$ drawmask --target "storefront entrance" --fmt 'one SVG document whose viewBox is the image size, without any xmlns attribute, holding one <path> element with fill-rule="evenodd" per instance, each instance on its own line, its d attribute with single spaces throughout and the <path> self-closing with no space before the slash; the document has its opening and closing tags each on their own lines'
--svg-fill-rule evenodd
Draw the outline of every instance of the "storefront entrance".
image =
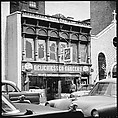
<svg viewBox="0 0 118 118">
<path fill-rule="evenodd" d="M 54 98 L 58 97 L 58 82 L 59 78 L 53 77 L 47 77 L 46 80 L 47 96 L 47 100 L 56 99 Z"/>
</svg>

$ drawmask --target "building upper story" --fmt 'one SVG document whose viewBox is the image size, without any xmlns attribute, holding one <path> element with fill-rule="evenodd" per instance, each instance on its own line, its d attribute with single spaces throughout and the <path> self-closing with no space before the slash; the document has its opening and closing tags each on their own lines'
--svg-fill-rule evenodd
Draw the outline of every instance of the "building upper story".
<svg viewBox="0 0 118 118">
<path fill-rule="evenodd" d="M 35 13 L 26 11 L 22 11 L 21 23 L 22 27 L 22 37 L 24 37 L 24 40 L 28 40 L 25 42 L 28 43 L 29 42 L 31 47 L 33 48 L 32 51 L 33 51 L 32 54 L 29 55 L 34 57 L 30 59 L 33 60 L 37 60 L 57 62 L 63 62 L 63 49 L 66 47 L 72 47 L 73 59 L 72 58 L 73 62 L 74 62 L 78 63 L 78 59 L 82 61 L 80 62 L 87 63 L 88 63 L 88 57 L 90 60 L 90 47 L 89 49 L 90 43 L 90 32 L 91 28 L 89 23 L 77 21 L 72 20 L 67 18 L 61 14 L 56 15 L 52 16 Z M 28 52 L 27 54 L 28 48 L 25 47 L 25 43 L 24 45 L 23 52 L 24 56 L 23 60 L 27 60 Z M 40 55 L 39 52 L 39 47 L 40 49 Z M 38 60 L 37 58 L 38 56 Z"/>
<path fill-rule="evenodd" d="M 76 72 L 80 72 L 80 68 L 81 68 L 81 70 L 84 65 L 86 67 L 82 69 L 85 71 L 88 71 L 88 65 L 90 68 L 91 64 L 91 39 L 90 35 L 91 27 L 89 22 L 86 22 L 76 21 L 71 18 L 65 16 L 61 14 L 56 14 L 52 16 L 43 14 L 44 13 L 35 12 L 24 9 L 16 10 L 8 16 L 8 24 L 9 26 L 13 26 L 16 28 L 9 27 L 8 31 L 12 31 L 9 33 L 11 38 L 14 38 L 11 40 L 8 39 L 8 43 L 7 43 L 9 48 L 11 48 L 7 51 L 10 52 L 8 60 L 12 67 L 12 65 L 10 61 L 9 61 L 11 56 L 15 50 L 14 49 L 18 48 L 19 52 L 19 54 L 16 52 L 16 57 L 14 56 L 16 59 L 17 56 L 21 58 L 17 58 L 22 62 L 22 69 L 23 69 L 26 62 L 29 62 L 35 65 L 34 68 L 35 70 L 39 70 L 42 68 L 38 66 L 40 63 L 46 66 L 47 64 L 54 67 L 53 69 L 58 70 L 59 67 L 62 73 L 63 71 L 63 65 L 68 64 L 68 68 L 66 70 L 73 73 Z M 21 46 L 17 45 L 19 42 Z M 43 72 L 46 69 L 44 68 Z M 14 32 L 14 34 L 11 33 Z M 16 45 L 13 44 L 15 43 Z"/>
<path fill-rule="evenodd" d="M 10 1 L 10 13 L 12 13 L 16 11 L 22 11 L 23 10 L 36 13 L 45 14 L 45 1 Z"/>
</svg>

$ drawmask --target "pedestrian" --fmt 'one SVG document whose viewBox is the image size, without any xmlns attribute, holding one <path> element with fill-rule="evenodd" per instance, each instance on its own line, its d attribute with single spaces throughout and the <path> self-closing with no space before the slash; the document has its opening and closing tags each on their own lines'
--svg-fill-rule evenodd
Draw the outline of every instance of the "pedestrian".
<svg viewBox="0 0 118 118">
<path fill-rule="evenodd" d="M 71 89 L 70 87 L 70 92 L 75 92 L 76 90 L 76 86 L 72 80 Z"/>
</svg>

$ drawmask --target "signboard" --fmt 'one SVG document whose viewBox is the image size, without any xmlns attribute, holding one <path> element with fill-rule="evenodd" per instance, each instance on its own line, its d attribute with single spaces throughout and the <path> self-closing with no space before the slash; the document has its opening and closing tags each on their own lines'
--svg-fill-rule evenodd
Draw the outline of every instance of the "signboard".
<svg viewBox="0 0 118 118">
<path fill-rule="evenodd" d="M 31 63 L 33 64 L 22 63 L 22 70 L 27 69 L 32 69 L 32 74 L 42 76 L 61 76 L 59 77 L 67 75 L 68 76 L 75 76 L 79 77 L 81 72 L 87 72 L 89 71 L 89 67 L 87 66 L 82 66 L 75 64 L 71 64 L 67 65 L 69 64 L 63 65 L 64 64 L 59 64 L 51 63 L 53 64 L 49 63 Z"/>
<path fill-rule="evenodd" d="M 33 64 L 34 70 L 34 71 L 38 71 L 47 72 L 54 72 L 52 73 L 57 72 L 61 72 L 66 73 L 73 72 L 77 73 L 81 71 L 81 70 L 80 66 L 74 65 L 62 65 L 50 64 L 46 65 L 48 64 L 35 64 L 34 66 Z"/>
<path fill-rule="evenodd" d="M 33 68 L 32 64 L 28 62 L 25 64 L 25 68 L 27 71 L 31 71 Z"/>
<path fill-rule="evenodd" d="M 83 66 L 83 71 L 89 71 L 89 70 L 88 66 Z"/>
<path fill-rule="evenodd" d="M 64 62 L 72 62 L 72 47 L 66 47 L 68 48 L 64 48 Z"/>
<path fill-rule="evenodd" d="M 78 73 L 82 71 L 82 67 L 78 65 L 66 65 L 52 64 L 40 64 L 42 63 L 38 64 L 36 63 L 30 64 L 26 64 L 28 63 L 24 64 L 22 62 L 23 66 L 22 64 L 22 70 L 24 70 L 24 68 L 27 69 L 32 69 L 32 73 L 33 71 L 41 74 L 42 73 Z"/>
</svg>

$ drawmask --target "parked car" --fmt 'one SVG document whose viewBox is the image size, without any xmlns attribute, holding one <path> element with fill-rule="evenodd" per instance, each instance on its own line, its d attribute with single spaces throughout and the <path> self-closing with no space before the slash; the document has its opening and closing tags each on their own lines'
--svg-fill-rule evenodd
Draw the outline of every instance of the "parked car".
<svg viewBox="0 0 118 118">
<path fill-rule="evenodd" d="M 61 93 L 61 99 L 64 98 L 70 98 L 70 95 L 72 94 L 68 93 Z"/>
<path fill-rule="evenodd" d="M 98 82 L 96 84 L 92 90 L 90 92 L 88 96 L 86 96 L 78 97 L 77 100 L 73 101 L 71 105 L 74 104 L 76 104 L 78 107 L 77 108 L 82 110 L 84 114 L 84 117 L 97 117 L 104 118 L 102 117 L 106 118 L 110 117 L 111 118 L 116 118 L 117 116 L 117 79 L 115 78 L 108 78 L 110 79 L 105 79 L 101 80 Z"/>
<path fill-rule="evenodd" d="M 77 90 L 79 91 L 72 92 L 70 95 L 71 99 L 73 97 L 79 97 L 85 95 L 87 95 L 93 87 L 95 85 L 91 84 L 84 84 L 86 85 L 81 85 L 81 87 Z"/>
<path fill-rule="evenodd" d="M 108 118 L 116 118 L 117 116 L 117 78 L 109 78 L 101 80 L 95 84 L 93 88 L 89 93 L 88 95 L 74 98 L 62 99 L 47 101 L 48 102 L 50 106 L 55 107 L 62 109 L 65 107 L 64 109 L 68 109 L 74 106 L 76 106 L 76 109 L 81 109 L 84 115 L 84 117 L 93 117 Z M 47 106 L 47 103 L 46 104 Z"/>
<path fill-rule="evenodd" d="M 57 108 L 63 110 L 69 110 L 70 108 L 69 109 L 71 102 L 72 104 L 72 99 L 64 98 L 60 99 L 58 99 L 50 100 L 45 103 L 45 106 L 47 106 L 47 105 L 51 107 Z"/>
<path fill-rule="evenodd" d="M 68 118 L 72 118 L 70 117 L 77 118 L 79 115 L 79 118 L 83 118 L 83 115 L 81 111 L 72 112 L 72 111 L 67 110 L 63 110 L 63 111 L 59 109 L 48 107 L 40 105 L 34 104 L 20 103 L 14 104 L 8 99 L 3 95 L 2 96 L 2 114 L 1 114 L 3 118 L 7 118 L 7 117 L 11 118 L 16 117 L 16 118 L 21 117 L 39 118 L 48 118 L 46 117 L 51 118 L 49 117 L 54 118 L 62 118 L 66 116 L 68 116 Z"/>
<path fill-rule="evenodd" d="M 24 97 L 25 95 L 25 99 L 30 101 L 32 103 L 39 104 L 40 103 L 40 99 L 41 93 L 37 92 L 24 91 L 20 91 L 20 90 L 14 82 L 7 80 L 2 80 L 2 93 L 8 98 L 12 101 L 16 101 L 20 99 L 21 95 L 22 96 Z"/>
</svg>

